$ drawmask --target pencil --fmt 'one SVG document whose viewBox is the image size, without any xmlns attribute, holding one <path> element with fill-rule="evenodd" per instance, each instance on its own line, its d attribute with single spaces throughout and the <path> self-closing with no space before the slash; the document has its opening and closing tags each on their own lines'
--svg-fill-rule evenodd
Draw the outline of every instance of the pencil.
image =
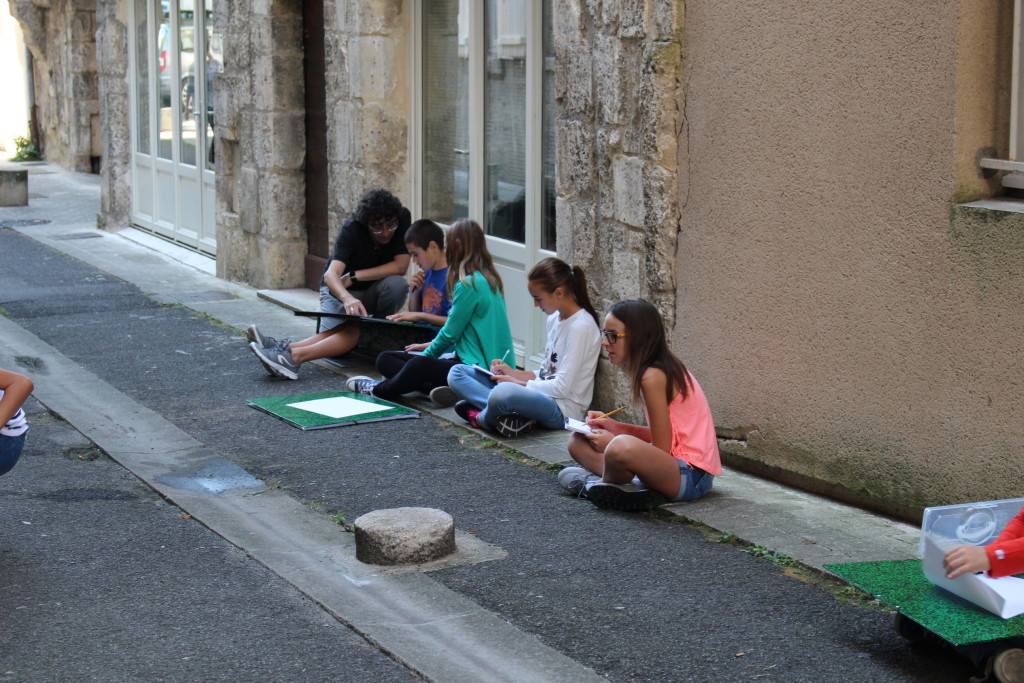
<svg viewBox="0 0 1024 683">
<path fill-rule="evenodd" d="M 602 415 L 598 416 L 597 418 L 593 418 L 593 420 L 606 418 L 619 412 L 625 409 L 626 405 L 617 409 Z"/>
</svg>

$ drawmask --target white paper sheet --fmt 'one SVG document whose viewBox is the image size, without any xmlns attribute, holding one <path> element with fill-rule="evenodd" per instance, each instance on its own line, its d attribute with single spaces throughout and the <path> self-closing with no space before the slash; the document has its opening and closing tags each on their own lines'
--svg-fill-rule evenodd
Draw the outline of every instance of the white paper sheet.
<svg viewBox="0 0 1024 683">
<path fill-rule="evenodd" d="M 565 418 L 564 427 L 567 430 L 583 434 L 592 434 L 593 432 L 592 428 L 585 422 L 571 418 Z"/>
<path fill-rule="evenodd" d="M 951 580 L 946 578 L 943 562 L 944 550 L 930 539 L 926 539 L 923 545 L 924 549 L 923 566 L 924 572 L 929 581 L 1005 619 L 1024 613 L 1024 579 L 1013 577 L 991 578 L 983 574 L 965 574 Z"/>
<path fill-rule="evenodd" d="M 389 410 L 390 406 L 375 404 L 348 397 L 335 397 L 329 398 L 317 399 L 288 404 L 291 407 L 337 419 L 354 417 Z"/>
</svg>

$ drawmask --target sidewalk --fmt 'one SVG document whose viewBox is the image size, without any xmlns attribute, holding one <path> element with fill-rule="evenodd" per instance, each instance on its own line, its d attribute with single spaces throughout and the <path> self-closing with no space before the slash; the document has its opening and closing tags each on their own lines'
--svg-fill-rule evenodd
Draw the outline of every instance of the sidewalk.
<svg viewBox="0 0 1024 683">
<path fill-rule="evenodd" d="M 310 320 L 292 315 L 291 310 L 318 308 L 318 294 L 309 290 L 260 290 L 215 278 L 213 260 L 131 227 L 112 234 L 94 229 L 99 206 L 99 181 L 97 176 L 70 173 L 50 164 L 30 167 L 30 194 L 45 180 L 59 181 L 60 190 L 48 191 L 47 198 L 30 198 L 30 207 L 2 209 L 2 215 L 22 233 L 133 284 L 163 303 L 182 305 L 241 330 L 254 323 L 282 337 L 303 338 L 310 333 Z M 728 469 L 716 480 L 713 490 L 699 502 L 666 505 L 666 509 L 819 569 L 824 563 L 917 557 L 918 531 L 916 527 Z M 528 456 L 549 463 L 568 463 L 564 433 L 543 432 L 510 441 L 491 433 L 486 436 Z M 451 409 L 437 409 L 425 400 L 409 399 L 409 405 L 467 428 Z M 356 363 L 343 369 L 326 362 L 325 366 L 347 374 L 375 374 L 374 368 Z M 47 225 L 32 224 L 39 219 L 52 221 Z"/>
</svg>

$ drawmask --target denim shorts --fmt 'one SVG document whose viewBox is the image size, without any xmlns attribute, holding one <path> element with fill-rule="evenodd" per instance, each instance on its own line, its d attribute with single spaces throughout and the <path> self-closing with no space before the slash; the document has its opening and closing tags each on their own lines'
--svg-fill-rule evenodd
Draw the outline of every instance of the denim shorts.
<svg viewBox="0 0 1024 683">
<path fill-rule="evenodd" d="M 12 469 L 20 458 L 26 436 L 26 432 L 18 436 L 12 436 L 0 435 L 0 475 L 5 474 Z"/>
<path fill-rule="evenodd" d="M 712 487 L 714 476 L 697 467 L 692 467 L 680 459 L 679 462 L 681 480 L 679 491 L 676 497 L 671 502 L 689 501 L 699 499 Z"/>
</svg>

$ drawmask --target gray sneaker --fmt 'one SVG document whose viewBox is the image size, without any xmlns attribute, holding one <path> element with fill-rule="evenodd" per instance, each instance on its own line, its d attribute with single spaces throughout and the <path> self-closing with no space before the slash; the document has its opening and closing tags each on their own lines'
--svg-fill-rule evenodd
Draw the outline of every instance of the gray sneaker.
<svg viewBox="0 0 1024 683">
<path fill-rule="evenodd" d="M 249 325 L 246 330 L 246 337 L 250 343 L 255 343 L 260 347 L 270 349 L 286 344 L 288 340 L 278 340 L 267 335 L 262 334 L 255 325 Z"/>
<path fill-rule="evenodd" d="M 258 346 L 255 342 L 250 342 L 250 348 L 260 361 L 276 375 L 293 380 L 297 380 L 297 373 L 301 364 L 293 361 L 289 344 L 273 348 L 266 348 Z"/>
<path fill-rule="evenodd" d="M 570 466 L 562 469 L 558 475 L 558 482 L 561 487 L 574 496 L 581 498 L 587 498 L 586 491 L 587 484 L 601 480 L 600 476 L 582 467 L 576 466 Z"/>
<path fill-rule="evenodd" d="M 459 398 L 453 389 L 445 385 L 436 387 L 430 391 L 429 396 L 432 403 L 436 406 L 444 408 L 453 406 Z"/>
<path fill-rule="evenodd" d="M 533 431 L 536 421 L 532 419 L 524 417 L 517 413 L 513 412 L 512 413 L 501 415 L 494 419 L 494 429 L 501 435 L 509 438 L 513 438 L 527 435 Z"/>
<path fill-rule="evenodd" d="M 346 388 L 350 391 L 359 393 L 373 397 L 373 388 L 382 382 L 373 379 L 367 376 L 355 376 L 350 378 L 346 382 Z"/>
<path fill-rule="evenodd" d="M 597 481 L 586 485 L 586 497 L 600 509 L 610 509 L 622 511 L 644 511 L 650 508 L 658 506 L 666 502 L 666 498 L 659 493 L 634 482 L 619 484 Z"/>
</svg>

